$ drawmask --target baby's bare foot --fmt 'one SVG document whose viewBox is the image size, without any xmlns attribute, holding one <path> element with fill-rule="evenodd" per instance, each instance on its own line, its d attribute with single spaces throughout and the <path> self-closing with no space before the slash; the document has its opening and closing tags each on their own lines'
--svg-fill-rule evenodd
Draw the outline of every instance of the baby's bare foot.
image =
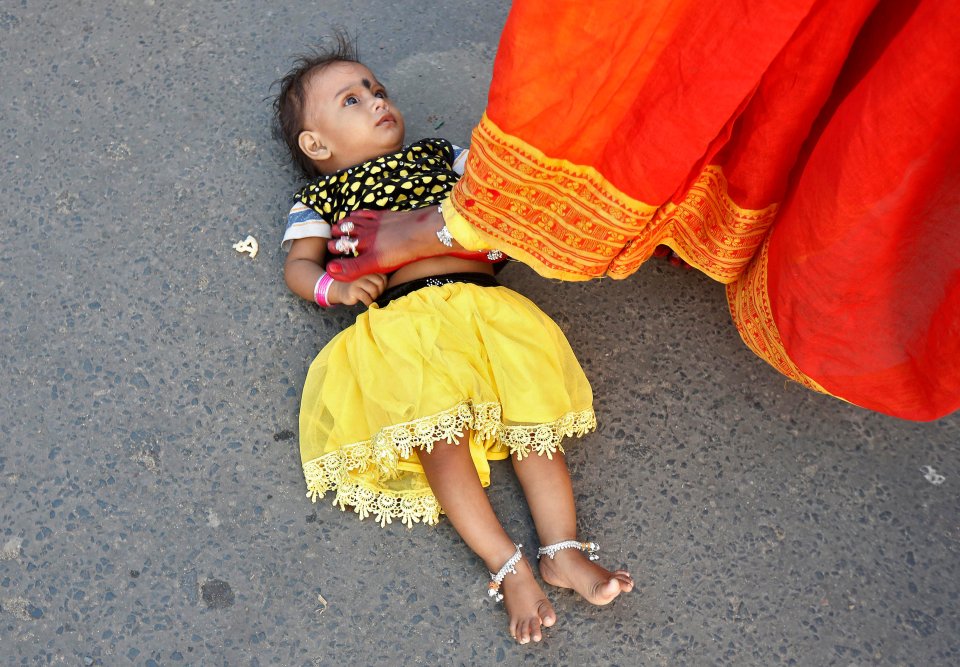
<svg viewBox="0 0 960 667">
<path fill-rule="evenodd" d="M 586 554 L 577 549 L 564 549 L 556 553 L 553 559 L 545 556 L 540 559 L 540 572 L 544 581 L 554 586 L 573 589 L 589 602 L 596 605 L 604 605 L 609 603 L 621 593 L 629 592 L 635 587 L 630 573 L 624 570 L 609 571 L 589 560 Z"/>
<path fill-rule="evenodd" d="M 530 641 L 539 642 L 542 638 L 541 626 L 550 628 L 556 621 L 556 615 L 552 606 L 543 591 L 534 578 L 531 567 L 524 557 L 516 567 L 516 574 L 508 574 L 500 585 L 504 597 L 503 602 L 510 618 L 509 632 L 522 645 Z"/>
</svg>

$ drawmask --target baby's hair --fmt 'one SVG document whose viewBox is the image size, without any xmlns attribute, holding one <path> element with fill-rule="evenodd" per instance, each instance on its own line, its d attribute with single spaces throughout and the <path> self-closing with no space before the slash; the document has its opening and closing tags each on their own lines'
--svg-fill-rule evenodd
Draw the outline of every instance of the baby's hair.
<svg viewBox="0 0 960 667">
<path fill-rule="evenodd" d="M 334 44 L 328 49 L 316 49 L 295 59 L 293 68 L 283 77 L 272 84 L 279 87 L 279 92 L 273 102 L 274 114 L 274 135 L 287 146 L 294 163 L 306 178 L 311 179 L 321 175 L 310 158 L 301 151 L 298 141 L 300 133 L 304 130 L 303 110 L 305 98 L 305 84 L 313 73 L 320 71 L 331 64 L 339 62 L 360 62 L 355 42 L 343 30 L 336 30 L 333 36 Z"/>
</svg>

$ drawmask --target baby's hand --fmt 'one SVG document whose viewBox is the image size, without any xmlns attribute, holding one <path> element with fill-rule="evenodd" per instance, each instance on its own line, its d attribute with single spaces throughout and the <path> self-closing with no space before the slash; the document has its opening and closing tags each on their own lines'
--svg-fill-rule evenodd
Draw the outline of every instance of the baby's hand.
<svg viewBox="0 0 960 667">
<path fill-rule="evenodd" d="M 327 299 L 332 304 L 354 305 L 361 302 L 369 306 L 380 296 L 386 287 L 387 281 L 386 275 L 377 273 L 362 276 L 356 280 L 351 282 L 334 281 L 330 286 Z"/>
</svg>

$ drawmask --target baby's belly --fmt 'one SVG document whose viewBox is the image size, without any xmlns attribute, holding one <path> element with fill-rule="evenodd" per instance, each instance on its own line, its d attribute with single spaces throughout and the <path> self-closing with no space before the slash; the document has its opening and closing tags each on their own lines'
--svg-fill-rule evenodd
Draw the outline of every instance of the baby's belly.
<svg viewBox="0 0 960 667">
<path fill-rule="evenodd" d="M 438 275 L 461 272 L 472 272 L 493 274 L 492 264 L 448 256 L 423 259 L 410 263 L 394 272 L 388 280 L 388 287 L 392 287 L 415 279 Z"/>
</svg>

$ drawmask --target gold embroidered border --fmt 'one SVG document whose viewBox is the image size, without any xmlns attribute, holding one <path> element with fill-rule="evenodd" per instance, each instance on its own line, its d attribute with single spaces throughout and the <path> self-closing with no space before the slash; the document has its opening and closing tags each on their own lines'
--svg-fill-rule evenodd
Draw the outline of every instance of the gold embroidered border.
<svg viewBox="0 0 960 667">
<path fill-rule="evenodd" d="M 737 281 L 726 288 L 728 303 L 732 318 L 745 344 L 760 357 L 789 378 L 812 390 L 829 394 L 822 386 L 802 372 L 790 358 L 786 351 L 773 316 L 768 291 L 768 252 L 769 240 L 766 240 L 761 247 L 755 261 Z"/>
<path fill-rule="evenodd" d="M 596 428 L 596 418 L 593 409 L 569 412 L 553 422 L 528 425 L 507 425 L 502 423 L 501 406 L 497 403 L 474 403 L 465 401 L 445 411 L 407 423 L 398 424 L 382 430 L 369 440 L 348 445 L 302 464 L 308 490 L 306 495 L 314 502 L 331 490 L 337 491 L 332 503 L 342 508 L 351 507 L 361 520 L 373 514 L 382 527 L 398 518 L 407 528 L 421 521 L 430 525 L 437 523 L 442 508 L 429 488 L 401 493 L 388 491 L 350 479 L 348 475 L 352 471 L 374 473 L 374 479 L 388 480 L 399 476 L 401 460 L 409 458 L 416 450 L 432 451 L 436 442 L 457 443 L 467 430 L 473 430 L 480 441 L 503 445 L 520 460 L 533 453 L 552 459 L 553 454 L 564 452 L 561 442 L 565 437 L 582 436 Z"/>
<path fill-rule="evenodd" d="M 634 273 L 659 244 L 667 244 L 691 264 L 719 282 L 730 283 L 745 269 L 777 213 L 775 204 L 759 210 L 741 208 L 728 196 L 726 180 L 719 166 L 707 166 L 680 204 L 651 205 L 632 198 L 612 186 L 596 169 L 548 157 L 516 137 L 505 134 L 485 115 L 474 131 L 466 171 L 452 195 L 455 206 L 485 242 L 486 247 L 496 247 L 529 264 L 543 276 L 569 280 L 584 280 L 605 275 L 619 279 Z"/>
<path fill-rule="evenodd" d="M 604 275 L 610 263 L 628 241 L 636 235 L 638 225 L 652 217 L 656 208 L 630 198 L 611 186 L 595 169 L 548 157 L 520 140 L 504 133 L 484 114 L 471 139 L 471 159 L 467 160 L 466 170 L 453 193 L 454 205 L 486 240 L 488 246 L 503 250 L 512 257 L 526 261 L 544 276 L 572 280 L 584 280 Z"/>
<path fill-rule="evenodd" d="M 611 277 L 624 278 L 636 271 L 642 263 L 648 259 L 658 244 L 668 245 L 687 262 L 720 283 L 731 283 L 741 275 L 761 245 L 777 213 L 778 205 L 773 204 L 763 209 L 747 209 L 739 206 L 729 197 L 727 181 L 720 166 L 707 165 L 679 204 L 668 203 L 659 209 L 650 224 L 650 228 L 655 231 L 645 238 L 639 237 L 630 243 L 616 259 L 609 269 Z"/>
</svg>

